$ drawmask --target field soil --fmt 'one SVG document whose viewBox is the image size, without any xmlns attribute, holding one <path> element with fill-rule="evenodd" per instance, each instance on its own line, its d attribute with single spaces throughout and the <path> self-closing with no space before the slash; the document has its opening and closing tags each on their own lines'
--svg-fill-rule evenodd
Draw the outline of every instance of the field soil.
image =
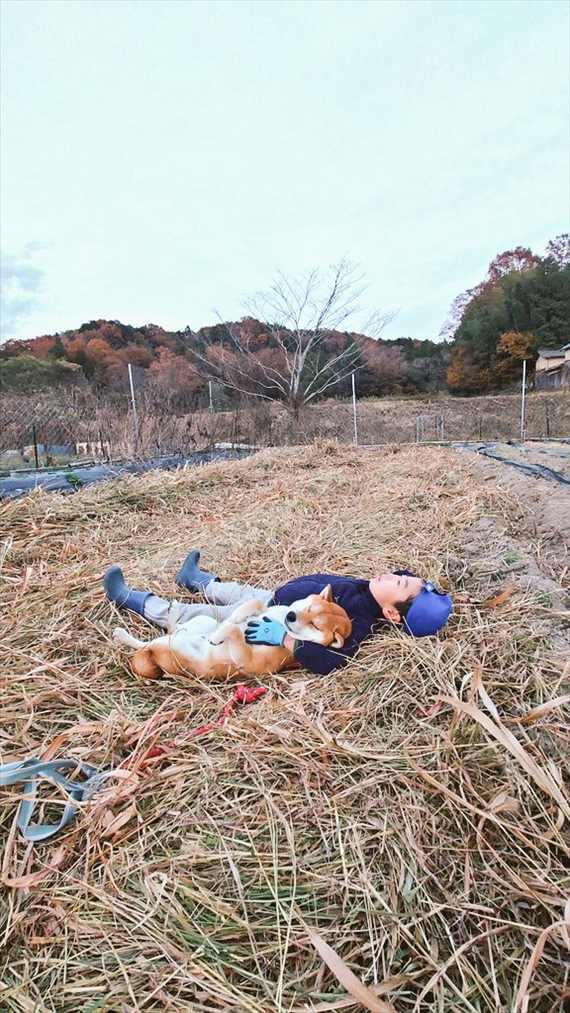
<svg viewBox="0 0 570 1013">
<path fill-rule="evenodd" d="M 401 1013 L 562 1011 L 568 992 L 568 931 L 564 924 L 569 887 L 570 574 L 567 488 L 464 451 L 414 446 L 364 451 L 323 439 L 311 446 L 264 451 L 246 461 L 215 463 L 185 472 L 134 476 L 64 497 L 39 491 L 2 507 L 3 552 L 0 590 L 2 707 L 1 762 L 33 756 L 71 756 L 102 768 L 120 768 L 102 793 L 82 804 L 76 822 L 53 843 L 29 847 L 15 829 L 18 788 L 0 788 L 1 881 L 0 916 L 0 1009 L 25 1013 L 123 1013 L 171 1010 L 300 1013 L 366 1009 Z M 191 676 L 137 683 L 110 635 L 119 621 L 145 638 L 154 635 L 142 619 L 118 614 L 102 595 L 101 578 L 109 563 L 120 562 L 132 586 L 181 597 L 172 579 L 186 551 L 201 546 L 205 564 L 219 575 L 273 588 L 295 574 L 320 571 L 367 575 L 404 565 L 451 591 L 455 613 L 442 635 L 415 641 L 393 626 L 382 629 L 345 668 L 325 679 L 303 671 L 266 678 L 266 695 L 199 738 L 192 731 L 217 719 L 235 686 L 206 684 Z M 52 788 L 46 819 L 62 803 Z"/>
</svg>

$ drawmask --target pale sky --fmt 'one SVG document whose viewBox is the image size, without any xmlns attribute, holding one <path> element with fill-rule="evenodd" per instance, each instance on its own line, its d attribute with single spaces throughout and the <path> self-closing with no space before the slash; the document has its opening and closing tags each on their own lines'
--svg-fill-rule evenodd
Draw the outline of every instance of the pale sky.
<svg viewBox="0 0 570 1013">
<path fill-rule="evenodd" d="M 243 298 L 269 284 L 278 269 L 288 274 L 331 264 L 346 256 L 359 262 L 368 279 L 367 308 L 400 309 L 385 336 L 437 337 L 454 296 L 480 281 L 496 253 L 520 244 L 542 252 L 548 239 L 569 228 L 569 7 L 566 0 L 108 0 L 3 0 L 2 192 L 1 241 L 6 275 L 3 337 L 27 337 L 73 328 L 93 318 L 109 318 L 136 325 L 152 322 L 171 329 L 215 323 L 217 311 L 228 320 L 244 316 Z"/>
</svg>

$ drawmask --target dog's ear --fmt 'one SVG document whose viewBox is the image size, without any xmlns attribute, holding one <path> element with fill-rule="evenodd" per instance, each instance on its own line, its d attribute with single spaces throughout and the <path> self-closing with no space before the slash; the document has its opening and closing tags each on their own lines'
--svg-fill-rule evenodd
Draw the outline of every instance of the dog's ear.
<svg viewBox="0 0 570 1013">
<path fill-rule="evenodd" d="M 148 646 L 138 650 L 132 657 L 130 661 L 131 668 L 134 674 L 140 678 L 153 679 L 159 677 L 162 671 L 154 658 L 152 647 Z"/>
<path fill-rule="evenodd" d="M 333 597 L 332 588 L 330 584 L 329 584 L 324 587 L 319 596 L 325 600 L 329 602 L 333 602 Z"/>
<path fill-rule="evenodd" d="M 352 623 L 347 615 L 339 617 L 340 626 L 335 626 L 333 639 L 331 645 L 334 648 L 339 648 L 343 646 L 347 638 L 351 635 L 352 629 Z"/>
</svg>

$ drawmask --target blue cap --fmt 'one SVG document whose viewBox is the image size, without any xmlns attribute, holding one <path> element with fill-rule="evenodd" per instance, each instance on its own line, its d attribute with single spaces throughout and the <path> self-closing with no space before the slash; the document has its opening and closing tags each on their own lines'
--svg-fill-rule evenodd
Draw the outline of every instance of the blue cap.
<svg viewBox="0 0 570 1013">
<path fill-rule="evenodd" d="M 432 583 L 426 581 L 422 589 L 410 606 L 403 620 L 404 625 L 408 632 L 417 637 L 433 635 L 445 626 L 453 609 L 452 601 L 449 595 L 437 590 Z"/>
</svg>

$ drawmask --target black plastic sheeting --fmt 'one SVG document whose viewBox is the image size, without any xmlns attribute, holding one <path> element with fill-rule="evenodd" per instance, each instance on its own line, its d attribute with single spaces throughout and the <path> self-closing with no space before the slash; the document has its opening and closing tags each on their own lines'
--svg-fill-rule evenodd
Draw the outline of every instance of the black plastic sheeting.
<svg viewBox="0 0 570 1013">
<path fill-rule="evenodd" d="M 484 444 L 456 443 L 453 445 L 464 449 L 472 451 L 518 469 L 527 474 L 555 481 L 561 484 L 570 485 L 570 479 L 554 469 L 546 465 L 526 463 L 511 460 L 497 453 L 495 449 L 496 444 Z M 523 444 L 513 443 L 512 446 L 524 446 Z M 570 456 L 570 450 L 562 456 Z M 542 451 L 537 448 L 537 452 L 544 452 Z M 559 441 L 565 443 L 570 441 Z"/>
<path fill-rule="evenodd" d="M 134 462 L 71 467 L 55 471 L 27 473 L 0 478 L 0 499 L 12 499 L 25 495 L 40 486 L 43 490 L 70 494 L 91 484 L 118 478 L 127 474 L 138 474 L 154 470 L 173 471 L 188 465 L 199 465 L 219 460 L 236 459 L 248 456 L 255 451 L 233 450 L 215 450 L 193 453 L 187 456 L 177 455 L 155 458 L 141 462 Z"/>
</svg>

